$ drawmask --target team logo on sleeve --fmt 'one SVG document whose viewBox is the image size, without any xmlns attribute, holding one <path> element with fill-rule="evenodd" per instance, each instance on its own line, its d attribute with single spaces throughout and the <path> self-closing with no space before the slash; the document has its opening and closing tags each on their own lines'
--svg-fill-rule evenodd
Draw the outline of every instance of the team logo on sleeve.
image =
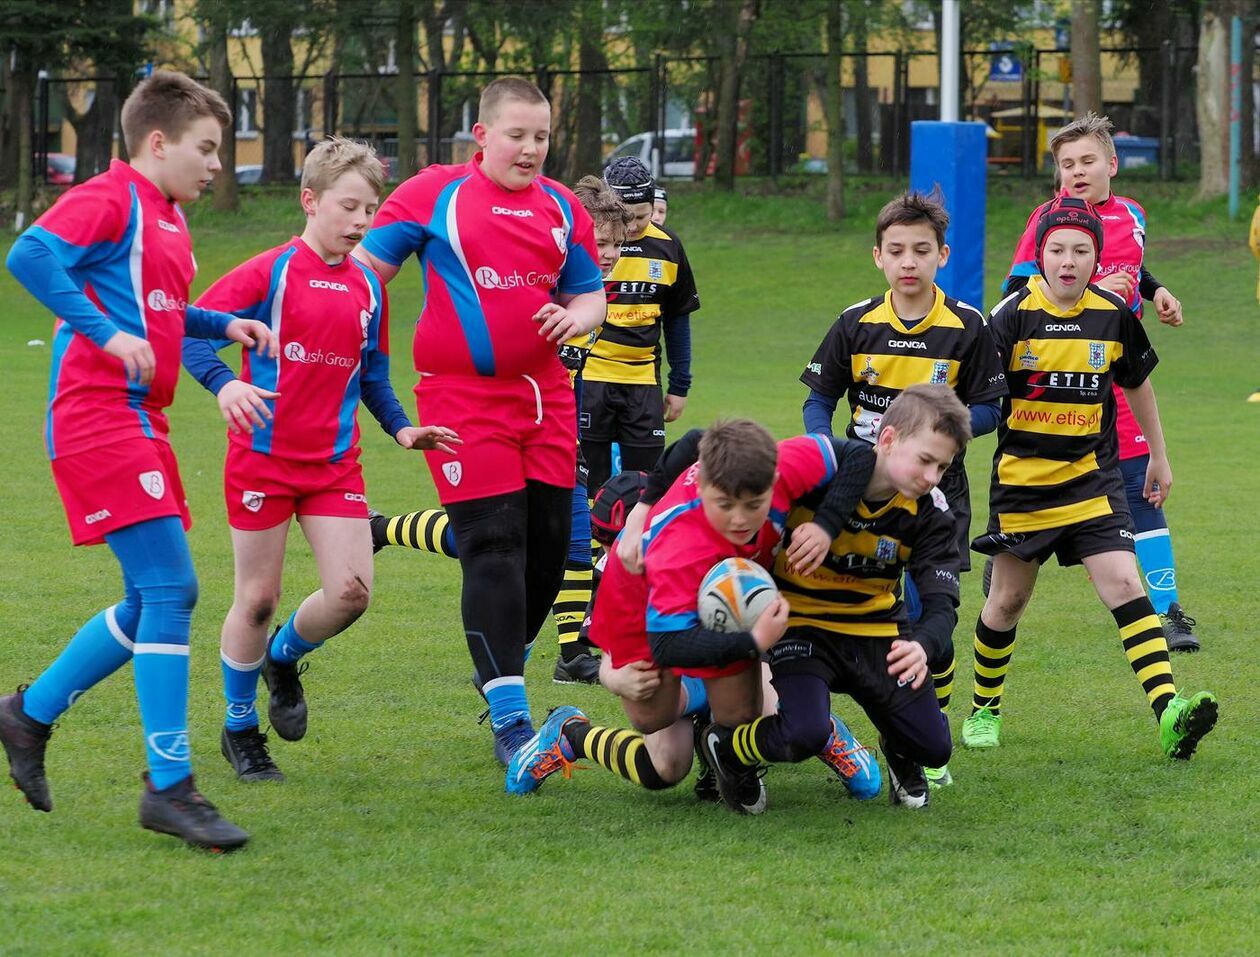
<svg viewBox="0 0 1260 957">
<path fill-rule="evenodd" d="M 949 362 L 939 360 L 934 362 L 930 380 L 930 384 L 948 384 Z"/>
<path fill-rule="evenodd" d="M 443 463 L 442 471 L 446 479 L 451 486 L 456 487 L 459 485 L 462 479 L 462 465 L 459 461 Z"/>
<path fill-rule="evenodd" d="M 1091 341 L 1089 344 L 1089 357 L 1088 362 L 1091 368 L 1095 370 L 1100 370 L 1104 368 L 1106 364 L 1106 349 L 1104 343 Z"/>
<path fill-rule="evenodd" d="M 161 500 L 165 492 L 165 482 L 163 474 L 156 469 L 138 474 L 138 479 L 144 491 L 155 500 Z"/>
<path fill-rule="evenodd" d="M 242 504 L 245 509 L 252 513 L 258 513 L 263 506 L 266 496 L 263 492 L 248 490 L 242 491 Z"/>
</svg>

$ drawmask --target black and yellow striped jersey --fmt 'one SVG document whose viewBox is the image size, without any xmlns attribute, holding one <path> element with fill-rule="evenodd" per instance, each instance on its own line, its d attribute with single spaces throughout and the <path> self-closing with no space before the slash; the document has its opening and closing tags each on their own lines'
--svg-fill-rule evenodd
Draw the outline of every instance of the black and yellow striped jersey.
<svg viewBox="0 0 1260 957">
<path fill-rule="evenodd" d="M 915 500 L 898 495 L 884 503 L 861 502 L 844 524 L 822 565 L 807 578 L 787 571 L 785 549 L 778 552 L 772 573 L 790 608 L 788 627 L 811 627 L 847 636 L 894 638 L 904 631 L 906 618 L 901 585 L 903 568 L 913 579 L 921 595 L 944 594 L 958 606 L 960 561 L 955 521 L 940 489 L 935 489 Z M 796 527 L 811 520 L 821 498 L 816 492 L 799 501 L 789 512 L 786 536 Z"/>
<path fill-rule="evenodd" d="M 830 328 L 799 380 L 813 390 L 830 398 L 846 397 L 850 409 L 846 435 L 873 443 L 877 440 L 881 418 L 892 400 L 909 386 L 922 383 L 951 385 L 966 406 L 994 401 L 1006 395 L 1006 383 L 993 341 L 981 312 L 935 289 L 935 301 L 926 317 L 908 327 L 893 310 L 891 291 L 847 308 Z"/>
<path fill-rule="evenodd" d="M 1125 501 L 1119 469 L 1113 382 L 1123 388 L 1139 387 L 1159 361 L 1141 324 L 1120 298 L 1091 284 L 1073 309 L 1061 311 L 1046 296 L 1041 278 L 1035 276 L 1028 285 L 995 306 L 989 323 L 1006 372 L 1009 390 L 998 431 L 990 494 L 991 526 L 1005 533 L 1030 533 L 1109 515 Z"/>
<path fill-rule="evenodd" d="M 650 223 L 644 235 L 623 245 L 621 255 L 606 282 L 607 315 L 598 338 L 590 352 L 583 375 L 586 380 L 612 383 L 658 385 L 659 380 L 661 321 L 675 317 L 687 315 L 699 308 L 700 303 L 691 268 L 681 243 L 675 234 L 662 227 Z"/>
</svg>

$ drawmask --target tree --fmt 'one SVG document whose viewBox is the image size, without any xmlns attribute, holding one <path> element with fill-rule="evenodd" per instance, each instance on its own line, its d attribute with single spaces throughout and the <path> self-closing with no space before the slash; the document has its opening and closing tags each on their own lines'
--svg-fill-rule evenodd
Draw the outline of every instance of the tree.
<svg viewBox="0 0 1260 957">
<path fill-rule="evenodd" d="M 825 25 L 827 42 L 826 77 L 824 88 L 824 110 L 827 122 L 827 165 L 826 209 L 828 221 L 838 222 L 844 217 L 844 121 L 841 83 L 842 57 L 844 34 L 844 0 L 828 0 L 825 17 Z"/>
<path fill-rule="evenodd" d="M 233 122 L 224 130 L 218 156 L 224 169 L 216 179 L 213 195 L 214 209 L 222 211 L 235 211 L 239 209 L 239 192 L 235 176 L 236 156 L 235 115 L 235 82 L 231 74 L 228 53 L 228 38 L 229 20 L 224 9 L 213 10 L 205 22 L 205 39 L 209 60 L 210 86 L 221 94 L 233 115 Z"/>
<path fill-rule="evenodd" d="M 417 171 L 416 141 L 418 100 L 415 78 L 417 31 L 417 20 L 414 0 L 397 0 L 395 43 L 397 69 L 395 94 L 398 112 L 398 132 L 397 174 L 400 179 L 406 179 Z"/>
<path fill-rule="evenodd" d="M 747 60 L 750 33 L 759 13 L 757 0 L 741 0 L 733 23 L 727 23 L 728 17 L 720 17 L 714 27 L 717 33 L 719 53 L 719 72 L 716 119 L 717 132 L 715 182 L 720 189 L 733 190 L 734 186 L 740 105 L 740 78 Z"/>
<path fill-rule="evenodd" d="M 580 71 L 576 96 L 576 126 L 573 162 L 567 179 L 571 181 L 586 173 L 600 171 L 602 164 L 603 89 L 608 62 L 603 53 L 604 27 L 602 0 L 583 0 L 579 9 L 578 44 L 578 61 Z"/>
<path fill-rule="evenodd" d="M 1072 5 L 1071 26 L 1072 99 L 1076 116 L 1083 116 L 1090 111 L 1102 113 L 1101 59 L 1100 46 L 1100 0 L 1077 0 Z"/>
<path fill-rule="evenodd" d="M 1200 135 L 1200 197 L 1210 198 L 1222 195 L 1227 191 L 1228 133 L 1228 106 L 1229 22 L 1232 11 L 1231 5 L 1208 3 L 1203 5 L 1198 51 L 1197 112 Z"/>
</svg>

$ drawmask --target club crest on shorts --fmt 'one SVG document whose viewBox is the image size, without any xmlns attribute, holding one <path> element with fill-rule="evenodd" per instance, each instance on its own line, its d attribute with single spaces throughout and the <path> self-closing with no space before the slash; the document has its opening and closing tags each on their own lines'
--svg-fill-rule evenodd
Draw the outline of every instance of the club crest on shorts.
<svg viewBox="0 0 1260 957">
<path fill-rule="evenodd" d="M 162 472 L 155 470 L 139 473 L 138 479 L 144 491 L 155 500 L 160 500 L 165 494 L 165 481 Z"/>
<path fill-rule="evenodd" d="M 241 500 L 244 508 L 251 513 L 258 513 L 264 504 L 265 494 L 257 491 L 243 490 Z"/>
<path fill-rule="evenodd" d="M 567 252 L 567 231 L 561 227 L 552 227 L 551 232 L 552 236 L 558 249 L 562 254 Z"/>
<path fill-rule="evenodd" d="M 1106 364 L 1106 349 L 1104 343 L 1091 341 L 1089 344 L 1089 358 L 1088 362 L 1091 368 L 1097 371 L 1103 369 Z"/>
<path fill-rule="evenodd" d="M 934 362 L 930 380 L 930 384 L 948 384 L 949 362 L 942 360 L 938 360 Z"/>
<path fill-rule="evenodd" d="M 442 471 L 446 479 L 451 486 L 458 486 L 462 479 L 462 464 L 458 461 L 443 463 Z"/>
</svg>

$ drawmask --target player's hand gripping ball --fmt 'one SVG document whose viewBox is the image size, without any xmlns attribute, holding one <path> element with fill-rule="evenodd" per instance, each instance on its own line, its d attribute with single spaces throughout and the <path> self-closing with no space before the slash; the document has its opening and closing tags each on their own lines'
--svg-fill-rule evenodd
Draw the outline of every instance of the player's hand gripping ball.
<svg viewBox="0 0 1260 957">
<path fill-rule="evenodd" d="M 727 633 L 751 630 L 762 613 L 779 595 L 770 573 L 757 563 L 741 558 L 730 558 L 717 563 L 706 575 L 699 588 L 698 609 L 701 626 L 712 631 Z"/>
</svg>

